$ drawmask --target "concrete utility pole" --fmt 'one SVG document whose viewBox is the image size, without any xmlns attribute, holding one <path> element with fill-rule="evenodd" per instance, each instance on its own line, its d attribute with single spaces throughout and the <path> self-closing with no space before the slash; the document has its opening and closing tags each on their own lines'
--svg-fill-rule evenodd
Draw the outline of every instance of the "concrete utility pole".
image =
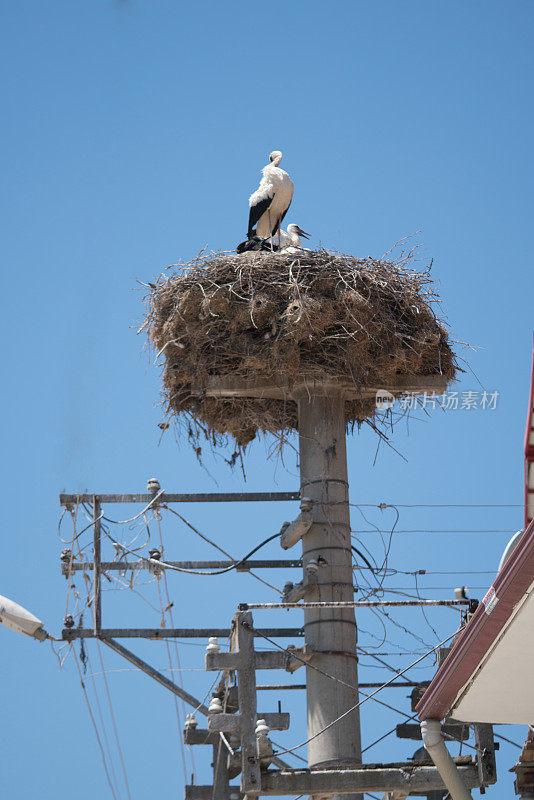
<svg viewBox="0 0 534 800">
<path fill-rule="evenodd" d="M 345 427 L 344 392 L 330 386 L 303 388 L 295 396 L 298 405 L 301 497 L 312 499 L 312 526 L 303 537 L 303 555 L 304 583 L 309 576 L 307 566 L 311 560 L 318 563 L 315 597 L 322 601 L 353 601 L 353 582 Z M 338 609 L 308 609 L 305 613 L 305 641 L 314 653 L 313 666 L 343 682 L 338 682 L 307 665 L 306 670 L 308 737 L 313 737 L 308 746 L 309 767 L 333 768 L 338 766 L 351 767 L 361 763 L 361 743 L 359 709 L 355 710 L 316 737 L 316 734 L 358 703 L 357 634 L 354 610 L 350 608 Z M 349 795 L 354 800 L 363 795 Z"/>
<path fill-rule="evenodd" d="M 355 395 L 355 386 L 340 382 L 305 380 L 296 386 L 277 386 L 271 381 L 239 380 L 217 377 L 205 389 L 207 396 L 232 398 L 249 397 L 291 399 L 298 404 L 298 413 L 301 497 L 311 500 L 312 525 L 303 536 L 303 584 L 308 584 L 306 596 L 322 601 L 354 601 L 353 584 L 345 426 L 345 399 Z M 361 762 L 361 744 L 359 710 L 355 709 L 338 722 L 331 724 L 358 703 L 357 631 L 353 607 L 340 609 L 306 609 L 305 614 L 305 642 L 313 653 L 313 666 L 306 666 L 308 746 L 308 761 L 311 768 L 357 767 Z M 364 796 L 351 794 L 351 800 L 360 800 Z M 310 578 L 314 570 L 313 587 Z"/>
<path fill-rule="evenodd" d="M 100 550 L 100 503 L 150 502 L 154 495 L 102 495 L 86 497 L 94 502 L 94 564 L 75 563 L 69 554 L 66 574 L 93 567 L 95 574 L 95 625 L 85 630 L 68 625 L 63 632 L 63 640 L 97 637 L 208 718 L 207 730 L 198 730 L 190 720 L 185 739 L 191 744 L 209 744 L 214 747 L 214 784 L 186 786 L 186 800 L 221 800 L 236 797 L 311 795 L 314 799 L 333 797 L 337 800 L 363 800 L 363 792 L 385 792 L 388 800 L 401 800 L 414 791 L 423 796 L 438 797 L 444 793 L 443 781 L 435 766 L 404 763 L 369 765 L 362 769 L 357 658 L 357 630 L 355 616 L 346 444 L 345 400 L 370 397 L 370 389 L 360 390 L 336 380 L 302 378 L 296 385 L 277 385 L 268 380 L 215 377 L 205 388 L 206 396 L 230 399 L 250 398 L 283 400 L 297 404 L 301 492 L 163 495 L 163 502 L 200 502 L 301 500 L 301 515 L 282 529 L 280 544 L 286 550 L 302 540 L 303 581 L 299 584 L 287 583 L 282 604 L 241 604 L 232 629 L 102 629 L 101 624 L 99 581 L 101 570 L 119 567 L 116 563 L 102 562 Z M 235 647 L 226 653 L 207 652 L 206 669 L 232 671 L 237 675 L 238 710 L 213 712 L 115 641 L 113 637 L 160 639 L 185 636 L 199 638 L 235 636 Z M 292 769 L 278 757 L 261 760 L 258 720 L 265 720 L 264 729 L 288 730 L 289 714 L 257 711 L 256 670 L 285 669 L 291 672 L 304 661 L 306 670 L 308 769 Z M 254 648 L 254 636 L 294 638 L 303 634 L 300 628 L 255 628 L 250 612 L 252 608 L 285 607 L 297 604 L 304 613 L 304 649 L 265 651 Z M 492 743 L 475 730 L 479 752 L 490 754 L 474 763 L 464 761 L 457 766 L 467 787 L 485 786 L 495 782 L 495 773 L 486 768 L 484 759 L 492 758 Z M 220 735 L 232 733 L 240 739 L 241 788 L 229 784 L 226 743 L 222 749 Z M 404 385 L 413 393 L 436 391 L 443 376 L 424 376 L 419 382 L 408 377 Z M 232 562 L 171 562 L 185 569 L 230 566 Z M 297 566 L 298 559 L 254 562 L 256 566 L 285 568 Z M 81 502 L 86 496 L 61 495 L 61 503 L 66 505 Z M 145 561 L 119 565 L 123 569 L 151 568 Z M 280 769 L 265 769 L 271 761 Z"/>
</svg>

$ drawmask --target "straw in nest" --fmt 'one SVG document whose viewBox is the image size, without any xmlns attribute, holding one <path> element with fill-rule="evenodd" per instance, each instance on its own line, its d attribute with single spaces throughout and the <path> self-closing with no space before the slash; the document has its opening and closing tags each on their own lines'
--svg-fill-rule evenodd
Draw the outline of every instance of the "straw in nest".
<svg viewBox="0 0 534 800">
<path fill-rule="evenodd" d="M 148 310 L 146 324 L 150 339 L 163 363 L 163 395 L 168 413 L 194 423 L 188 430 L 203 431 L 209 436 L 231 435 L 242 448 L 260 432 L 282 435 L 297 429 L 296 405 L 289 400 L 241 398 L 223 399 L 206 396 L 202 389 L 213 376 L 273 379 L 291 384 L 302 379 L 322 380 L 325 376 L 357 386 L 388 386 L 395 377 L 442 375 L 446 382 L 453 380 L 457 369 L 444 324 L 436 317 L 432 306 L 437 299 L 428 270 L 416 271 L 410 269 L 411 254 L 394 261 L 357 258 L 320 249 L 298 255 L 216 252 L 184 265 L 172 276 L 160 276 L 147 298 Z M 358 423 L 372 419 L 376 411 L 373 399 L 354 399 L 346 402 L 346 423 Z"/>
</svg>

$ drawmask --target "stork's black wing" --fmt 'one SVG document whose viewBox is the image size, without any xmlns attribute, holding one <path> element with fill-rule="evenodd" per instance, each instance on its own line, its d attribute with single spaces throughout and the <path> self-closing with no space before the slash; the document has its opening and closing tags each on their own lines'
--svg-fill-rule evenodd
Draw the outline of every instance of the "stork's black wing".
<svg viewBox="0 0 534 800">
<path fill-rule="evenodd" d="M 247 235 L 249 239 L 254 235 L 253 230 L 254 227 L 261 217 L 270 206 L 272 202 L 273 197 L 267 197 L 250 207 L 249 221 Z"/>
<path fill-rule="evenodd" d="M 259 251 L 273 251 L 275 252 L 279 250 L 278 246 L 274 243 L 272 249 L 269 240 L 265 240 L 258 236 L 254 236 L 243 243 L 238 244 L 236 251 L 238 254 L 242 254 L 246 252 Z"/>
<path fill-rule="evenodd" d="M 279 228 L 287 213 L 289 206 L 288 206 L 280 218 L 276 222 L 273 229 L 272 230 L 272 234 L 273 238 L 276 233 L 277 233 Z"/>
</svg>

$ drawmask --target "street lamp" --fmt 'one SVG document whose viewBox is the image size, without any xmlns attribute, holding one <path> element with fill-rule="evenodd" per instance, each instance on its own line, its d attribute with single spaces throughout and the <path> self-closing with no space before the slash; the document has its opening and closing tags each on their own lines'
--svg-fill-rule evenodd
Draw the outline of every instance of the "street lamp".
<svg viewBox="0 0 534 800">
<path fill-rule="evenodd" d="M 9 628 L 18 632 L 32 637 L 42 642 L 50 636 L 44 629 L 42 621 L 18 604 L 8 598 L 0 595 L 0 623 Z"/>
</svg>

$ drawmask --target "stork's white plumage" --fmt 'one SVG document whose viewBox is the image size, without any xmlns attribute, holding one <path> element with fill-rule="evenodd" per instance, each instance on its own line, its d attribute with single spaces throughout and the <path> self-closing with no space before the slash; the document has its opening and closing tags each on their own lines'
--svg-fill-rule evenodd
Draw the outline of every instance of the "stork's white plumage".
<svg viewBox="0 0 534 800">
<path fill-rule="evenodd" d="M 275 241 L 271 244 L 270 237 L 264 239 L 256 235 L 241 243 L 237 246 L 236 251 L 240 254 L 253 251 L 263 251 L 285 253 L 287 254 L 303 252 L 301 237 L 307 238 L 311 235 L 304 231 L 297 224 L 291 224 L 287 226 L 287 231 L 279 229 L 275 237 Z"/>
<path fill-rule="evenodd" d="M 279 167 L 283 154 L 279 151 L 273 151 L 270 155 L 270 162 L 262 170 L 262 177 L 259 187 L 249 198 L 250 213 L 247 237 L 251 238 L 255 235 L 253 226 L 257 225 L 256 235 L 265 239 L 274 236 L 278 230 L 292 200 L 294 186 L 287 172 Z"/>
<path fill-rule="evenodd" d="M 301 237 L 307 238 L 311 235 L 303 231 L 297 224 L 289 224 L 287 227 L 287 231 L 280 230 L 276 240 L 278 244 L 278 237 L 280 241 L 280 251 L 286 252 L 296 252 L 302 249 L 302 244 Z"/>
</svg>

